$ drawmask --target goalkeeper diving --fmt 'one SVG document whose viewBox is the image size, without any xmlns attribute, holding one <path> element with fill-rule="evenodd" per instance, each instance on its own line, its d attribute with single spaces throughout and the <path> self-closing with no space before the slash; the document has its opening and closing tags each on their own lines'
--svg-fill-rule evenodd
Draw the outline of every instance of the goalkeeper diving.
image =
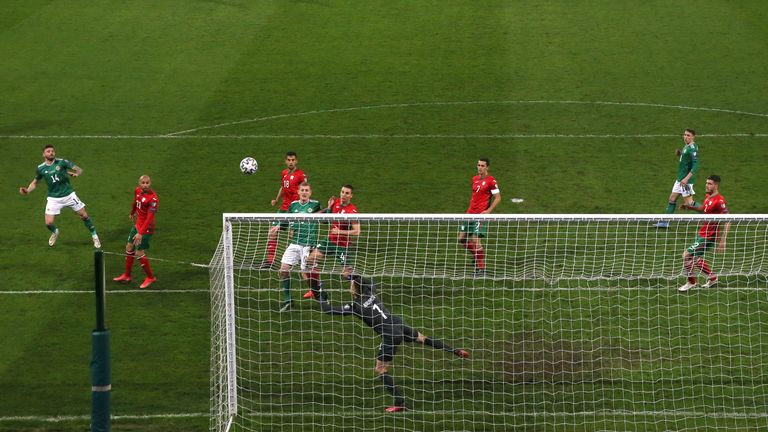
<svg viewBox="0 0 768 432">
<path fill-rule="evenodd" d="M 453 348 L 439 340 L 428 337 L 407 324 L 400 316 L 394 315 L 387 310 L 376 294 L 376 285 L 371 279 L 356 275 L 350 275 L 350 291 L 353 297 L 353 301 L 340 307 L 334 307 L 324 298 L 318 301 L 323 312 L 334 315 L 355 315 L 382 337 L 377 356 L 375 370 L 379 378 L 389 392 L 394 398 L 394 405 L 386 408 L 386 412 L 398 412 L 406 410 L 404 397 L 396 386 L 393 378 L 389 373 L 389 367 L 395 356 L 398 346 L 405 342 L 415 342 L 451 353 L 461 358 L 469 358 L 470 354 L 467 350 Z"/>
</svg>

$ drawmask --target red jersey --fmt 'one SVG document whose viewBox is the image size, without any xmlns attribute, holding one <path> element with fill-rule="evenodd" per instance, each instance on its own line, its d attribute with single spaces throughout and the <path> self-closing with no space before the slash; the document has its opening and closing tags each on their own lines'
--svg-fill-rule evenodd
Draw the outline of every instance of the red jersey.
<svg viewBox="0 0 768 432">
<path fill-rule="evenodd" d="M 337 198 L 330 207 L 330 213 L 347 214 L 358 213 L 356 206 L 351 203 L 345 206 L 342 206 L 340 198 Z M 329 234 L 329 240 L 333 243 L 341 247 L 348 247 L 350 243 L 349 235 L 343 234 Z M 344 221 L 333 221 L 330 229 L 336 228 L 347 230 L 352 229 L 353 222 L 346 220 Z"/>
<path fill-rule="evenodd" d="M 137 216 L 135 226 L 139 234 L 153 234 L 155 229 L 154 215 L 157 211 L 159 203 L 158 197 L 155 192 L 151 189 L 146 193 L 142 191 L 141 187 L 136 187 L 135 194 L 134 204 L 129 214 Z"/>
<path fill-rule="evenodd" d="M 707 194 L 705 197 L 703 204 L 703 214 L 725 214 L 729 213 L 726 203 L 722 195 L 718 194 L 714 196 Z M 718 233 L 720 222 L 706 222 L 699 228 L 699 236 L 709 240 L 715 240 Z"/>
<path fill-rule="evenodd" d="M 466 212 L 470 214 L 477 214 L 481 213 L 489 208 L 491 204 L 492 196 L 500 192 L 497 182 L 491 175 L 481 178 L 479 174 L 472 178 L 472 195 L 469 207 Z"/>
<path fill-rule="evenodd" d="M 281 172 L 282 203 L 280 210 L 288 210 L 292 202 L 299 199 L 298 193 L 299 185 L 303 182 L 307 180 L 305 173 L 299 169 L 294 170 L 291 174 L 287 168 Z"/>
</svg>

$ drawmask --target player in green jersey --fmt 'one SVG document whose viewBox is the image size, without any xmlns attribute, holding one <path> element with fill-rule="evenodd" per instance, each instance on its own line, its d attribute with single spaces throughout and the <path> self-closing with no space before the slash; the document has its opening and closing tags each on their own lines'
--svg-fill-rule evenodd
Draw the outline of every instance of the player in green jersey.
<svg viewBox="0 0 768 432">
<path fill-rule="evenodd" d="M 303 279 L 309 282 L 307 259 L 312 249 L 318 242 L 319 222 L 311 220 L 297 220 L 290 223 L 291 235 L 291 240 L 281 259 L 280 277 L 283 290 L 283 302 L 280 311 L 285 312 L 289 310 L 292 304 L 291 293 L 291 270 L 296 264 L 300 264 Z M 307 214 L 317 213 L 323 210 L 318 201 L 311 199 L 312 190 L 310 184 L 305 181 L 300 184 L 298 188 L 299 199 L 292 202 L 287 212 Z M 319 296 L 325 298 L 324 292 L 319 291 Z"/>
<path fill-rule="evenodd" d="M 77 196 L 70 183 L 69 177 L 77 177 L 82 174 L 82 169 L 71 161 L 56 158 L 56 153 L 53 145 L 46 145 L 43 150 L 44 162 L 38 165 L 35 177 L 27 187 L 19 187 L 20 195 L 26 195 L 35 190 L 40 179 L 45 179 L 48 188 L 47 203 L 45 211 L 45 225 L 52 234 L 49 239 L 49 246 L 55 246 L 59 231 L 55 224 L 55 217 L 60 214 L 62 208 L 68 207 L 77 213 L 91 234 L 94 247 L 100 248 L 101 244 L 94 225 L 85 208 L 85 204 Z"/>
<path fill-rule="evenodd" d="M 696 132 L 692 129 L 685 129 L 683 136 L 685 144 L 682 149 L 676 149 L 675 153 L 679 160 L 677 177 L 669 197 L 666 213 L 670 214 L 674 213 L 678 197 L 683 196 L 684 205 L 695 207 L 696 205 L 693 198 L 694 192 L 695 175 L 699 168 L 698 146 L 695 142 L 695 138 Z M 669 221 L 660 221 L 653 226 L 659 228 L 669 228 Z"/>
</svg>

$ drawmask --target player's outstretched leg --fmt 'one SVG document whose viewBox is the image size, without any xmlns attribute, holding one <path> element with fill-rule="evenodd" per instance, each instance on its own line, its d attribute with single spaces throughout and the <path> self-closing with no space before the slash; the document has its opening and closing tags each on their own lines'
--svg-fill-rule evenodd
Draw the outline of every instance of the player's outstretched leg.
<svg viewBox="0 0 768 432">
<path fill-rule="evenodd" d="M 400 412 L 406 410 L 404 398 L 395 384 L 394 378 L 386 372 L 379 375 L 379 378 L 387 390 L 394 398 L 394 405 L 386 408 L 385 409 L 386 412 Z"/>
</svg>

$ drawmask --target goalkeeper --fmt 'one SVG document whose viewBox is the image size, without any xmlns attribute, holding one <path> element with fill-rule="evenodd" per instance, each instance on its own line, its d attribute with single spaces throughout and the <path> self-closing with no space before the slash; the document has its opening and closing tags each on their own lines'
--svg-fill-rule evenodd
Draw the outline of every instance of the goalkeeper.
<svg viewBox="0 0 768 432">
<path fill-rule="evenodd" d="M 333 307 L 325 298 L 319 301 L 322 311 L 334 315 L 355 315 L 382 337 L 376 362 L 375 370 L 385 387 L 394 396 L 394 405 L 386 408 L 386 412 L 398 412 L 406 410 L 404 398 L 396 386 L 393 378 L 389 373 L 389 368 L 399 346 L 405 341 L 418 343 L 431 346 L 436 349 L 441 349 L 462 358 L 468 358 L 471 354 L 466 350 L 453 348 L 439 340 L 430 338 L 426 336 L 407 324 L 401 317 L 390 313 L 376 295 L 376 286 L 371 279 L 352 274 L 350 288 L 353 298 L 352 302 L 340 307 Z"/>
</svg>

